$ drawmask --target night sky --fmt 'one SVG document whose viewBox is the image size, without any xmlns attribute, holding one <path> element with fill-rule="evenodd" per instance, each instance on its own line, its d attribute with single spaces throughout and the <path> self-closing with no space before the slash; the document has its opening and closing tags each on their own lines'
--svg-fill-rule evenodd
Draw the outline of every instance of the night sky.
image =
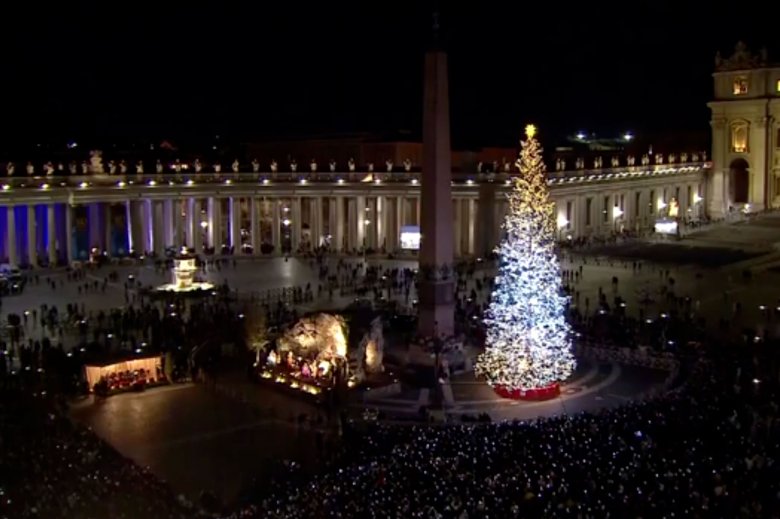
<svg viewBox="0 0 780 519">
<path fill-rule="evenodd" d="M 407 131 L 418 134 L 421 116 L 422 56 L 431 32 L 430 2 L 274 2 L 246 2 L 240 8 L 210 1 L 207 8 L 194 3 L 182 9 L 129 2 L 105 2 L 85 8 L 70 2 L 52 7 L 4 7 L 0 53 L 4 98 L 0 110 L 3 144 L 40 141 L 62 143 L 70 139 L 99 142 L 166 138 L 185 141 L 209 140 L 219 133 L 224 140 L 263 139 L 338 133 Z M 453 139 L 456 146 L 513 145 L 524 123 L 535 120 L 549 136 L 583 129 L 604 134 L 615 132 L 707 131 L 713 57 L 717 49 L 729 56 L 737 40 L 743 38 L 754 51 L 766 45 L 773 60 L 780 61 L 780 32 L 770 30 L 772 17 L 753 8 L 720 10 L 699 2 L 640 1 L 600 5 L 594 2 L 461 2 L 441 3 L 442 35 L 450 55 L 451 102 Z"/>
</svg>

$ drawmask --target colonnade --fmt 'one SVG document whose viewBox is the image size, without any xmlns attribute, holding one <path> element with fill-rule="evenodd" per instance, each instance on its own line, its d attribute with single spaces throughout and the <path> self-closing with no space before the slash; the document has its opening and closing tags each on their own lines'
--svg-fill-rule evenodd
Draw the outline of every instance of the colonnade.
<svg viewBox="0 0 780 519">
<path fill-rule="evenodd" d="M 142 191 L 124 200 L 102 201 L 77 200 L 72 196 L 46 203 L 31 202 L 0 206 L 0 257 L 10 264 L 35 266 L 89 259 L 93 255 L 123 256 L 133 253 L 162 255 L 186 245 L 197 251 L 260 255 L 290 253 L 324 247 L 332 251 L 353 253 L 361 251 L 393 253 L 402 250 L 401 233 L 404 228 L 413 233 L 420 230 L 420 196 L 416 191 L 382 193 L 380 188 L 364 192 L 282 192 L 274 196 L 239 193 L 212 195 L 208 192 L 193 196 L 156 191 L 153 199 Z M 699 174 L 673 179 L 655 179 L 650 182 L 620 182 L 601 185 L 553 186 L 552 197 L 556 204 L 558 239 L 605 235 L 618 231 L 632 231 L 651 228 L 657 219 L 666 216 L 696 220 L 704 215 L 703 177 Z M 484 255 L 493 250 L 501 236 L 501 223 L 507 210 L 506 185 L 494 183 L 482 183 L 468 188 L 453 190 L 453 235 L 455 256 Z"/>
</svg>

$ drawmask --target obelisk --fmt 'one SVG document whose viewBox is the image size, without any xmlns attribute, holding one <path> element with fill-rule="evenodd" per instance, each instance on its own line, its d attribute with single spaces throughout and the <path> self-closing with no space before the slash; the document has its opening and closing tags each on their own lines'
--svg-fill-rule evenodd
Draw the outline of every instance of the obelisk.
<svg viewBox="0 0 780 519">
<path fill-rule="evenodd" d="M 452 335 L 454 330 L 453 221 L 451 190 L 451 164 L 447 56 L 441 47 L 438 36 L 438 19 L 434 14 L 434 35 L 432 47 L 426 52 L 424 68 L 423 146 L 421 197 L 421 234 L 419 298 L 419 331 L 425 336 L 436 336 L 440 337 Z"/>
</svg>

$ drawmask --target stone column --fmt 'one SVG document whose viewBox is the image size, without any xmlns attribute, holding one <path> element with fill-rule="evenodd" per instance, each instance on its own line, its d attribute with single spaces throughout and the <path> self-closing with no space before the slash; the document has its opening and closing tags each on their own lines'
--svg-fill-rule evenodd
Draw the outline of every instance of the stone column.
<svg viewBox="0 0 780 519">
<path fill-rule="evenodd" d="M 141 240 L 141 253 L 145 254 L 153 251 L 151 222 L 151 201 L 147 199 L 138 201 L 138 208 L 140 215 L 140 220 L 141 226 L 140 230 Z"/>
<path fill-rule="evenodd" d="M 396 249 L 401 249 L 400 236 L 402 228 L 406 223 L 406 200 L 404 196 L 397 196 L 396 199 L 396 227 L 394 231 L 394 238 L 396 245 Z"/>
<path fill-rule="evenodd" d="M 627 229 L 635 230 L 635 223 L 636 219 L 634 207 L 634 191 L 628 191 L 626 192 L 622 192 L 620 196 L 622 197 L 623 207 L 621 208 L 623 211 L 623 220 Z"/>
<path fill-rule="evenodd" d="M 346 242 L 348 251 L 351 252 L 357 245 L 357 225 L 358 217 L 356 209 L 357 205 L 354 197 L 347 198 L 347 238 Z"/>
<path fill-rule="evenodd" d="M 186 207 L 185 214 L 186 212 L 185 230 L 185 241 L 187 246 L 190 247 L 195 248 L 195 234 L 200 232 L 200 225 L 199 227 L 200 220 L 199 215 L 196 209 L 197 204 L 195 198 L 186 198 Z M 196 249 L 196 253 L 201 253 L 200 249 Z"/>
<path fill-rule="evenodd" d="M 476 210 L 477 214 L 475 220 L 476 249 L 475 254 L 480 257 L 487 257 L 493 250 L 496 244 L 494 238 L 496 231 L 497 223 L 495 219 L 496 212 L 495 207 L 496 189 L 494 183 L 481 183 L 479 186 L 479 196 Z"/>
<path fill-rule="evenodd" d="M 367 247 L 375 250 L 378 246 L 377 238 L 378 216 L 376 198 L 365 197 L 364 220 L 364 239 Z"/>
<path fill-rule="evenodd" d="M 165 248 L 167 244 L 165 240 L 164 221 L 164 212 L 163 201 L 153 201 L 152 204 L 153 237 L 152 242 L 154 252 L 161 258 L 165 256 Z"/>
<path fill-rule="evenodd" d="M 28 264 L 31 266 L 38 266 L 38 257 L 36 243 L 36 227 L 35 206 L 30 203 L 27 207 L 27 246 Z"/>
<path fill-rule="evenodd" d="M 173 200 L 173 233 L 174 237 L 173 244 L 178 250 L 183 245 L 185 240 L 184 235 L 184 218 L 183 214 L 184 200 L 177 198 Z M 192 242 L 187 242 L 188 246 Z"/>
<path fill-rule="evenodd" d="M 454 254 L 456 258 L 462 255 L 462 229 L 463 225 L 462 206 L 462 199 L 455 199 L 453 202 L 455 211 L 454 230 Z"/>
<path fill-rule="evenodd" d="M 50 267 L 56 265 L 58 258 L 57 251 L 55 211 L 55 204 L 48 204 L 47 209 L 47 247 L 49 263 Z"/>
<path fill-rule="evenodd" d="M 241 254 L 241 234 L 240 211 L 240 198 L 236 197 L 232 197 L 229 199 L 230 223 L 230 245 L 233 249 L 233 254 Z"/>
<path fill-rule="evenodd" d="M 274 247 L 273 254 L 281 254 L 281 237 L 280 222 L 281 202 L 278 198 L 271 201 L 272 225 L 272 243 Z"/>
<path fill-rule="evenodd" d="M 110 257 L 114 254 L 112 239 L 112 204 L 107 202 L 102 204 L 102 217 L 103 227 L 104 245 L 104 249 Z"/>
<path fill-rule="evenodd" d="M 338 199 L 331 196 L 328 200 L 328 234 L 330 238 L 330 251 L 338 251 L 339 249 L 336 236 L 336 202 Z"/>
<path fill-rule="evenodd" d="M 313 233 L 312 240 L 312 247 L 318 247 L 321 243 L 324 232 L 323 217 L 323 200 L 321 196 L 317 196 L 313 201 L 313 212 L 314 214 L 312 222 Z"/>
<path fill-rule="evenodd" d="M 178 221 L 175 215 L 174 199 L 168 198 L 163 203 L 163 229 L 164 243 L 166 247 L 171 246 L 175 248 L 177 245 L 177 235 L 175 231 L 176 226 L 174 222 Z"/>
<path fill-rule="evenodd" d="M 105 246 L 101 243 L 100 224 L 100 205 L 97 201 L 89 205 L 88 210 L 89 241 L 88 248 L 90 252 L 93 247 L 103 250 Z"/>
<path fill-rule="evenodd" d="M 16 227 L 15 218 L 15 207 L 11 205 L 7 205 L 7 232 L 6 236 L 7 242 L 7 247 L 8 263 L 13 266 L 18 266 L 17 245 Z"/>
<path fill-rule="evenodd" d="M 335 224 L 334 228 L 335 250 L 339 252 L 343 252 L 345 247 L 344 244 L 345 240 L 344 239 L 344 197 L 340 196 L 335 198 Z"/>
<path fill-rule="evenodd" d="M 201 213 L 201 201 L 192 197 L 189 201 L 190 206 L 190 210 L 188 213 L 191 225 L 189 227 L 192 241 L 188 244 L 194 249 L 196 253 L 201 254 L 204 246 L 203 239 L 204 230 L 201 224 L 202 220 Z"/>
<path fill-rule="evenodd" d="M 302 230 L 302 222 L 301 199 L 300 197 L 294 197 L 292 200 L 291 215 L 292 213 L 292 223 L 291 244 L 293 253 L 297 252 L 301 242 Z"/>
<path fill-rule="evenodd" d="M 216 249 L 216 253 L 221 253 L 221 248 L 228 241 L 223 231 L 224 230 L 223 221 L 223 208 L 222 199 L 218 198 L 214 198 L 214 226 L 213 237 L 214 243 L 212 244 Z"/>
<path fill-rule="evenodd" d="M 256 197 L 251 197 L 249 205 L 250 213 L 250 241 L 254 255 L 260 254 L 260 246 L 261 242 L 260 237 L 261 231 L 258 217 L 259 205 Z"/>
<path fill-rule="evenodd" d="M 358 249 L 363 248 L 367 245 L 366 232 L 367 231 L 366 226 L 366 206 L 365 197 L 361 196 L 357 196 L 355 200 L 356 202 L 356 214 L 357 218 L 356 237 L 356 246 Z"/>
<path fill-rule="evenodd" d="M 389 219 L 389 213 L 387 205 L 387 198 L 384 196 L 377 196 L 376 201 L 376 218 L 377 222 L 376 231 L 376 245 L 377 249 L 383 249 L 388 250 L 389 244 L 387 238 L 387 234 Z"/>
<path fill-rule="evenodd" d="M 583 216 L 584 212 L 584 197 L 581 195 L 577 195 L 575 199 L 573 208 L 572 220 L 573 218 L 572 227 L 572 234 L 574 238 L 582 237 L 583 233 L 584 220 Z"/>
<path fill-rule="evenodd" d="M 476 215 L 476 199 L 470 198 L 466 200 L 467 214 L 467 254 L 474 255 L 475 251 L 475 237 Z"/>
<path fill-rule="evenodd" d="M 217 254 L 221 252 L 217 243 L 219 237 L 219 233 L 216 228 L 219 224 L 219 200 L 211 196 L 208 200 L 207 216 L 208 214 L 208 230 L 207 228 L 208 242 L 207 247 L 214 247 Z"/>
<path fill-rule="evenodd" d="M 503 222 L 508 209 L 507 201 L 503 198 L 503 194 L 501 194 L 499 199 L 495 201 L 496 209 L 495 224 L 494 229 L 495 237 L 494 244 L 497 245 L 501 243 L 504 231 L 502 227 Z M 556 227 L 557 229 L 557 222 Z"/>
<path fill-rule="evenodd" d="M 132 205 L 130 200 L 125 200 L 125 210 L 126 228 L 128 248 L 128 253 L 130 250 L 134 250 L 135 246 L 133 234 L 132 230 L 133 228 Z M 66 213 L 71 209 L 66 205 Z M 69 236 L 69 231 L 70 230 L 66 229 L 66 235 Z"/>
<path fill-rule="evenodd" d="M 65 238 L 64 251 L 67 265 L 69 265 L 73 259 L 73 208 L 69 203 L 65 203 L 65 229 L 64 240 Z M 128 222 L 128 229 L 129 227 L 129 220 Z"/>
<path fill-rule="evenodd" d="M 727 140 L 729 134 L 725 118 L 718 118 L 711 121 L 712 131 L 712 159 L 713 167 L 707 186 L 707 212 L 711 218 L 723 218 L 727 213 L 728 197 L 727 182 L 729 174 L 728 151 L 730 147 Z M 755 168 L 756 164 L 750 163 L 751 168 Z"/>
</svg>

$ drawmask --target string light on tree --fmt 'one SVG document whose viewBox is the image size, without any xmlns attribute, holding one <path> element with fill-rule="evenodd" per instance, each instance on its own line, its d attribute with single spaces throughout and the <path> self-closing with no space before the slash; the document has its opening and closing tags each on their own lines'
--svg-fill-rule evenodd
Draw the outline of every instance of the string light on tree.
<svg viewBox="0 0 780 519">
<path fill-rule="evenodd" d="M 571 330 L 565 319 L 566 298 L 561 292 L 561 277 L 560 266 L 555 251 L 555 228 L 554 205 L 549 196 L 541 146 L 535 138 L 537 131 L 533 124 L 525 128 L 526 139 L 522 141 L 520 155 L 516 163 L 520 173 L 513 180 L 514 187 L 509 196 L 509 210 L 504 223 L 505 238 L 497 249 L 500 258 L 499 271 L 485 320 L 487 331 L 485 352 L 477 359 L 476 372 L 487 380 L 500 395 L 512 398 L 540 399 L 558 396 L 560 389 L 559 384 L 571 375 L 575 367 L 575 362 L 571 349 Z"/>
</svg>

